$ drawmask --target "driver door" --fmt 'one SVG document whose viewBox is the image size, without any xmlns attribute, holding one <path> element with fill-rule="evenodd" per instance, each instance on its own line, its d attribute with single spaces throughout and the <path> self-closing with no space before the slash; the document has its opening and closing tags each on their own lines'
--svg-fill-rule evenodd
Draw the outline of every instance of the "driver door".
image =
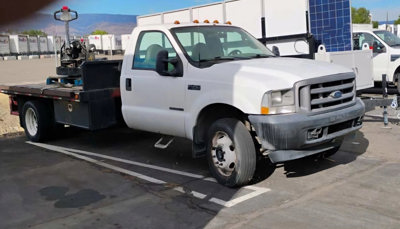
<svg viewBox="0 0 400 229">
<path fill-rule="evenodd" d="M 159 133 L 185 137 L 184 124 L 184 119 L 185 83 L 183 77 L 161 76 L 156 71 L 156 61 L 158 52 L 162 50 L 167 50 L 169 59 L 177 57 L 177 53 L 166 35 L 160 31 L 142 31 L 138 38 L 131 68 L 128 72 L 126 78 L 126 85 L 120 89 L 126 90 L 126 97 L 124 107 L 124 114 L 130 116 L 126 118 L 128 126 L 134 128 Z"/>
</svg>

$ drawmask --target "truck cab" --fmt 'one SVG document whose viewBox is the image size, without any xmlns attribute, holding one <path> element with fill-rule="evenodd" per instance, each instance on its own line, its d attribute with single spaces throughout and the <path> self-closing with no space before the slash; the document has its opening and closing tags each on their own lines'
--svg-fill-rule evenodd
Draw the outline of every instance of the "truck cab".
<svg viewBox="0 0 400 229">
<path fill-rule="evenodd" d="M 175 24 L 138 26 L 132 33 L 132 40 L 129 44 L 124 58 L 120 80 L 123 117 L 128 126 L 132 128 L 191 139 L 193 143 L 193 157 L 207 156 L 211 171 L 220 183 L 229 186 L 243 185 L 250 181 L 255 170 L 257 159 L 261 155 L 267 155 L 273 163 L 280 163 L 316 154 L 333 153 L 339 149 L 343 136 L 361 128 L 365 105 L 355 95 L 355 74 L 351 69 L 312 60 L 276 57 L 270 50 L 241 28 L 228 25 L 210 24 Z"/>
<path fill-rule="evenodd" d="M 354 49 L 361 50 L 365 42 L 373 51 L 373 73 L 375 82 L 382 82 L 382 76 L 384 73 L 387 77 L 388 82 L 389 82 L 396 86 L 400 93 L 399 77 L 400 79 L 400 38 L 389 32 L 385 30 L 353 30 Z"/>
</svg>

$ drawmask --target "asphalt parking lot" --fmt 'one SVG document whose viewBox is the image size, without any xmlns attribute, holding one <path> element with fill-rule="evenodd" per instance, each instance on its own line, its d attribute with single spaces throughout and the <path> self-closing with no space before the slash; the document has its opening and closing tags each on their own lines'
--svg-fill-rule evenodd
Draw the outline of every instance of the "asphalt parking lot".
<svg viewBox="0 0 400 229">
<path fill-rule="evenodd" d="M 398 120 L 393 119 L 389 129 L 383 129 L 381 120 L 372 114 L 367 116 L 362 130 L 347 138 L 340 151 L 332 157 L 325 159 L 306 158 L 274 167 L 265 167 L 258 179 L 253 185 L 237 189 L 231 189 L 221 186 L 210 179 L 206 161 L 202 159 L 191 159 L 191 143 L 183 139 L 176 139 L 168 149 L 162 150 L 152 147 L 160 136 L 153 134 L 121 128 L 98 132 L 90 132 L 71 130 L 59 138 L 42 144 L 33 144 L 26 141 L 24 136 L 0 139 L 0 228 L 226 228 L 400 228 L 400 151 L 398 144 L 400 138 Z"/>
<path fill-rule="evenodd" d="M 166 151 L 152 147 L 160 136 L 154 134 L 121 128 L 95 132 L 67 129 L 66 133 L 51 141 L 35 145 L 26 141 L 24 136 L 14 133 L 0 139 L 0 228 L 286 228 L 372 228 L 400 228 L 400 147 L 400 130 L 398 112 L 389 108 L 391 129 L 382 129 L 382 109 L 367 113 L 363 128 L 354 135 L 347 137 L 340 151 L 328 159 L 306 158 L 274 167 L 261 167 L 254 184 L 238 189 L 231 189 L 221 186 L 211 179 L 205 159 L 191 159 L 191 142 L 177 138 Z M 0 62 L 0 84 L 10 84 L 26 82 L 41 82 L 54 71 L 54 58 L 45 60 Z M 18 124 L 17 119 L 0 119 L 0 125 L 9 125 L 13 131 Z M 7 115 L 7 100 L 0 109 L 0 114 Z"/>
</svg>

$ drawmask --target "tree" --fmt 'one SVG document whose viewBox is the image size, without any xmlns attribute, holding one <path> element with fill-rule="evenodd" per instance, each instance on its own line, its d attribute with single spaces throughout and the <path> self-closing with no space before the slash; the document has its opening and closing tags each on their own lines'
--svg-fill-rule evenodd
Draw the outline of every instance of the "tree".
<svg viewBox="0 0 400 229">
<path fill-rule="evenodd" d="M 46 36 L 48 35 L 44 32 L 40 30 L 25 30 L 27 31 L 23 31 L 22 34 L 28 35 L 31 36 Z"/>
<path fill-rule="evenodd" d="M 373 21 L 372 24 L 373 24 L 373 28 L 378 28 L 379 24 L 379 22 L 377 21 Z"/>
<path fill-rule="evenodd" d="M 400 24 L 400 15 L 398 19 L 394 21 L 395 26 L 396 25 Z"/>
<path fill-rule="evenodd" d="M 352 22 L 355 24 L 371 24 L 370 11 L 363 7 L 359 8 L 356 8 L 352 7 Z"/>
<path fill-rule="evenodd" d="M 108 34 L 108 32 L 103 30 L 96 30 L 91 33 L 93 35 L 103 35 Z"/>
</svg>

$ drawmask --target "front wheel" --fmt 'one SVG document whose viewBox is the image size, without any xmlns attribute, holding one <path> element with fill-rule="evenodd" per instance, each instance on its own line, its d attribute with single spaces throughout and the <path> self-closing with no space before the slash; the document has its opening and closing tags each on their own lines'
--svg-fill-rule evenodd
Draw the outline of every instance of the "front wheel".
<svg viewBox="0 0 400 229">
<path fill-rule="evenodd" d="M 400 73 L 396 73 L 395 75 L 395 79 L 397 79 L 397 82 L 394 84 L 398 84 L 395 86 L 397 86 L 397 90 L 400 95 Z"/>
<path fill-rule="evenodd" d="M 256 167 L 256 149 L 251 135 L 243 123 L 235 119 L 228 118 L 226 119 L 220 119 L 213 123 L 208 132 L 208 140 L 207 155 L 210 171 L 220 184 L 230 187 L 242 186 L 247 184 L 252 180 Z"/>
<path fill-rule="evenodd" d="M 24 104 L 22 111 L 22 123 L 24 130 L 25 128 L 25 133 L 29 140 L 36 142 L 40 142 L 46 140 L 52 134 L 51 132 L 53 124 L 53 117 L 47 105 L 41 102 L 37 101 L 29 101 Z"/>
</svg>

